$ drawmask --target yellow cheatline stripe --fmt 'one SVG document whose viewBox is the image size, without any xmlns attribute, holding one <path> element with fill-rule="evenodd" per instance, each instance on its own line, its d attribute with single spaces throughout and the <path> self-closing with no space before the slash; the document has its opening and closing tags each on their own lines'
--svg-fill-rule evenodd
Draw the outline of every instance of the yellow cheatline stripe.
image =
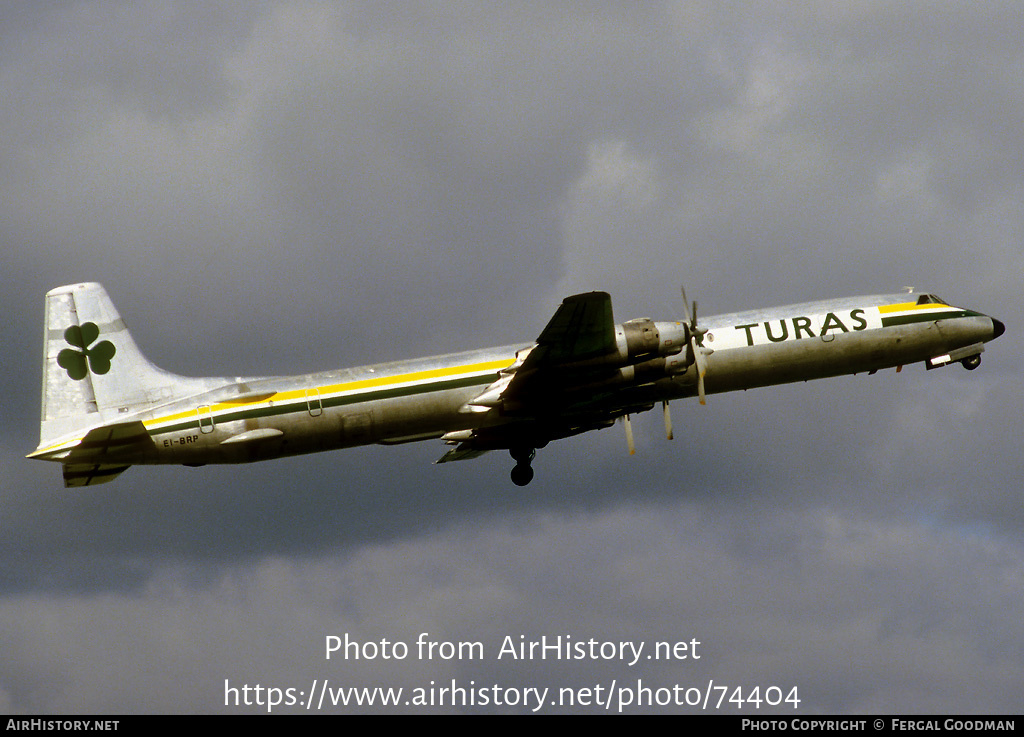
<svg viewBox="0 0 1024 737">
<path fill-rule="evenodd" d="M 511 365 L 512 361 L 506 360 L 501 360 L 477 364 L 416 372 L 388 377 L 381 377 L 340 384 L 327 385 L 314 388 L 322 395 L 335 395 L 397 384 L 410 384 L 424 382 L 434 379 L 463 375 L 492 372 Z M 278 393 L 273 399 L 280 401 L 306 397 L 306 389 Z"/>
<path fill-rule="evenodd" d="M 49 446 L 45 448 L 40 448 L 30 453 L 25 456 L 27 458 L 34 458 L 39 457 L 53 450 L 58 448 L 61 444 L 56 444 L 58 445 Z M 80 438 L 74 442 L 76 443 L 82 439 Z"/>
<path fill-rule="evenodd" d="M 880 313 L 886 313 L 916 310 L 943 309 L 951 309 L 950 305 L 933 303 L 920 304 L 914 303 L 898 303 L 900 304 L 883 305 L 878 307 Z"/>
<path fill-rule="evenodd" d="M 332 395 L 384 386 L 420 382 L 466 374 L 483 373 L 500 370 L 514 364 L 514 358 L 438 369 L 434 369 L 337 384 L 314 387 L 322 394 Z M 263 405 L 273 401 L 285 401 L 307 396 L 305 389 L 283 392 L 273 392 L 260 394 L 255 398 L 242 398 L 228 399 L 209 407 L 211 415 L 221 409 Z M 152 427 L 195 416 L 195 410 L 187 411 L 143 421 L 144 426 L 148 429 Z M 39 449 L 25 457 L 34 457 L 65 447 L 70 448 L 78 445 L 85 435 L 76 438 Z"/>
<path fill-rule="evenodd" d="M 272 393 L 262 394 L 256 399 L 247 400 L 243 398 L 229 399 L 210 406 L 209 411 L 211 415 L 223 409 L 235 409 L 265 405 L 271 402 L 282 402 L 306 398 L 308 390 L 315 389 L 321 397 L 337 395 L 391 385 L 408 384 L 455 376 L 497 371 L 512 364 L 515 360 L 503 359 L 494 361 L 380 377 L 339 384 L 334 384 Z M 195 409 L 183 412 L 143 421 L 148 428 L 195 416 Z"/>
</svg>

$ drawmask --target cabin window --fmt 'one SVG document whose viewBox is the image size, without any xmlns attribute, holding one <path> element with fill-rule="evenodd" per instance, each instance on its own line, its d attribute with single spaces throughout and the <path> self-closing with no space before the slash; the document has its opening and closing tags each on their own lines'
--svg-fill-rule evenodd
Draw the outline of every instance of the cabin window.
<svg viewBox="0 0 1024 737">
<path fill-rule="evenodd" d="M 918 305 L 927 304 L 945 304 L 937 296 L 930 294 L 923 294 L 918 298 L 917 303 Z"/>
</svg>

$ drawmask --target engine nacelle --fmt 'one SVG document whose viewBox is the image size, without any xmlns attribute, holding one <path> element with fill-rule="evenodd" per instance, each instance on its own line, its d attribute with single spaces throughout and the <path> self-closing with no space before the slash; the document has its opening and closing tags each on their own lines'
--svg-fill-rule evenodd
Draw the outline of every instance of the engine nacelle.
<svg viewBox="0 0 1024 737">
<path fill-rule="evenodd" d="M 643 362 L 622 367 L 618 372 L 617 383 L 626 384 L 643 384 L 661 379 L 666 377 L 666 358 L 657 357 Z"/>
<path fill-rule="evenodd" d="M 649 318 L 638 318 L 616 326 L 615 332 L 618 351 L 618 359 L 624 364 L 629 365 L 641 363 L 656 357 L 679 354 L 686 345 L 686 326 L 680 323 L 656 323 Z"/>
<path fill-rule="evenodd" d="M 694 362 L 688 349 L 666 357 L 659 356 L 617 367 L 608 367 L 602 370 L 598 370 L 575 376 L 573 383 L 562 388 L 564 393 L 584 393 L 621 387 L 631 385 L 640 385 L 657 381 L 684 373 Z"/>
<path fill-rule="evenodd" d="M 642 384 L 659 380 L 685 371 L 694 362 L 687 343 L 689 333 L 687 324 L 677 322 L 655 322 L 649 318 L 638 318 L 615 326 L 616 352 L 599 358 L 563 367 L 563 372 L 574 368 L 582 370 L 582 376 L 576 375 L 573 389 L 591 390 L 634 384 Z"/>
<path fill-rule="evenodd" d="M 679 374 L 685 373 L 694 362 L 691 350 L 688 348 L 675 355 L 669 356 L 666 360 L 664 369 L 667 376 L 675 376 Z"/>
</svg>

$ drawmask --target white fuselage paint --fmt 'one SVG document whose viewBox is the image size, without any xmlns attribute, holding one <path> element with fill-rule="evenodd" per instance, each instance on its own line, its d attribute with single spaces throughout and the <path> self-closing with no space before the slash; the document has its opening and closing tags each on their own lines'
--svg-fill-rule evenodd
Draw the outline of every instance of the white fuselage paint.
<svg viewBox="0 0 1024 737">
<path fill-rule="evenodd" d="M 492 384 L 527 344 L 292 377 L 227 380 L 218 389 L 116 419 L 121 423 L 141 419 L 154 443 L 152 448 L 120 456 L 108 447 L 102 462 L 195 464 L 243 462 L 373 443 L 397 443 L 441 437 L 447 433 L 507 422 L 501 411 L 469 412 L 464 407 Z M 705 383 L 708 394 L 889 368 L 924 361 L 944 353 L 993 339 L 1003 327 L 988 316 L 940 304 L 914 305 L 917 294 L 907 293 L 804 304 L 702 318 L 703 346 L 709 350 Z M 695 396 L 697 381 L 693 364 L 674 375 L 644 373 L 637 383 L 618 386 L 608 392 L 608 406 L 616 405 L 616 394 L 623 395 L 621 406 L 645 409 L 659 401 Z M 655 322 L 661 335 L 683 335 L 683 322 Z"/>
</svg>

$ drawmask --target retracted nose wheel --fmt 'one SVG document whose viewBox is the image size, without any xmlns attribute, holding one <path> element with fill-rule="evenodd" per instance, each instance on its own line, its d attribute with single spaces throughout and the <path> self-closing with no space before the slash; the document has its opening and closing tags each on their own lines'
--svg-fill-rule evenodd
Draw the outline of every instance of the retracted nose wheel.
<svg viewBox="0 0 1024 737">
<path fill-rule="evenodd" d="M 981 354 L 965 358 L 961 362 L 964 368 L 968 370 L 973 370 L 979 367 L 981 363 Z"/>
</svg>

